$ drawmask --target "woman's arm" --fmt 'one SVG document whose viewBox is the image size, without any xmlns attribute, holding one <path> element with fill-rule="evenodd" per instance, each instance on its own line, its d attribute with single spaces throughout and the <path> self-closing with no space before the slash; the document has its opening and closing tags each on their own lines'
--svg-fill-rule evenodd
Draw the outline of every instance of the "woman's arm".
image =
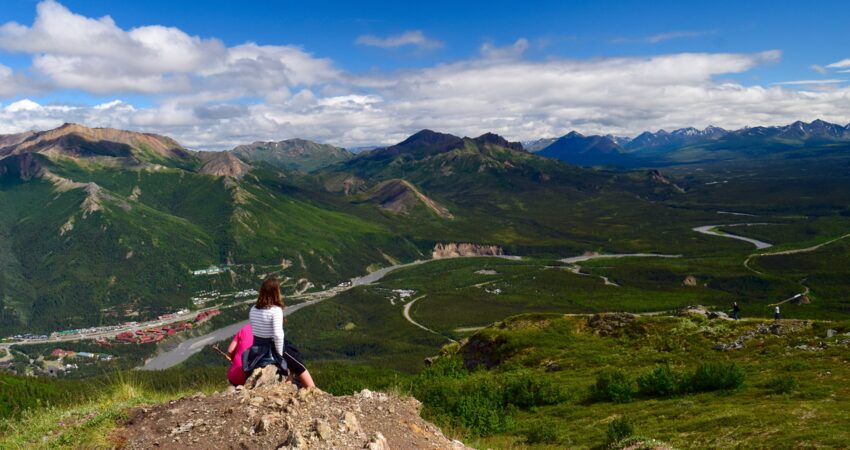
<svg viewBox="0 0 850 450">
<path fill-rule="evenodd" d="M 279 307 L 273 307 L 273 338 L 275 345 L 277 351 L 279 355 L 283 355 L 284 351 L 284 341 L 283 318 L 283 310 Z"/>
<path fill-rule="evenodd" d="M 232 341 L 229 346 L 227 352 L 230 356 L 232 358 L 234 357 L 235 351 L 238 345 L 238 334 L 236 335 Z"/>
</svg>

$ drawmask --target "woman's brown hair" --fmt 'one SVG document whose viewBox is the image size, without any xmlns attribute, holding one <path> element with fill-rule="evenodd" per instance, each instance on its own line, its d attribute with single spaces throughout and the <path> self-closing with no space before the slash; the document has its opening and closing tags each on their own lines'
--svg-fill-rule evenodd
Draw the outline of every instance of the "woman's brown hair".
<svg viewBox="0 0 850 450">
<path fill-rule="evenodd" d="M 280 280 L 274 277 L 271 277 L 264 280 L 260 289 L 256 305 L 256 309 L 266 309 L 275 306 L 283 308 L 284 305 L 280 291 Z"/>
</svg>

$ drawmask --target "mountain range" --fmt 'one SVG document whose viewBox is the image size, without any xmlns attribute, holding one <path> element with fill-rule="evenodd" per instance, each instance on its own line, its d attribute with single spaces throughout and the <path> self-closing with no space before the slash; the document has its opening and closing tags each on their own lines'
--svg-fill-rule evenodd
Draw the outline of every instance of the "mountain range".
<svg viewBox="0 0 850 450">
<path fill-rule="evenodd" d="M 560 256 L 588 251 L 681 253 L 681 241 L 693 249 L 705 244 L 681 224 L 726 207 L 729 194 L 740 200 L 740 191 L 705 189 L 707 179 L 660 172 L 657 166 L 703 161 L 779 160 L 783 174 L 805 161 L 823 161 L 813 170 L 795 176 L 816 176 L 823 193 L 845 165 L 850 130 L 818 120 L 786 126 L 726 131 L 715 127 L 646 133 L 631 139 L 568 133 L 536 153 L 492 133 L 467 138 L 425 129 L 396 144 L 353 154 L 341 148 L 298 139 L 248 144 L 224 152 L 192 151 L 168 136 L 70 124 L 50 130 L 0 136 L 0 336 L 23 331 L 49 331 L 147 318 L 193 306 L 190 299 L 202 291 L 233 292 L 253 287 L 258 277 L 269 274 L 282 276 L 287 292 L 327 287 L 385 265 L 429 257 L 436 246 L 452 243 L 470 243 L 498 247 L 509 254 Z M 811 213 L 847 210 L 841 197 L 823 196 Z M 193 275 L 193 271 L 213 265 L 225 266 L 223 274 L 206 278 Z M 578 165 L 655 166 L 650 170 L 606 170 Z M 748 195 L 779 195 L 775 185 L 762 192 L 747 184 Z M 825 154 L 838 155 L 838 160 L 820 158 Z M 802 179 L 786 188 L 807 185 Z"/>
<path fill-rule="evenodd" d="M 788 155 L 799 149 L 815 147 L 850 147 L 850 124 L 843 126 L 819 120 L 808 123 L 799 121 L 783 126 L 743 128 L 731 131 L 712 126 L 700 130 L 690 127 L 671 131 L 645 132 L 633 138 L 595 135 L 585 136 L 574 131 L 549 142 L 542 140 L 532 144 L 537 154 L 584 166 L 616 166 L 635 167 L 701 163 L 744 159 L 769 155 Z M 538 143 L 548 143 L 544 147 Z"/>
<path fill-rule="evenodd" d="M 609 208 L 594 207 L 593 202 L 625 206 L 625 210 L 660 209 L 652 200 L 678 194 L 675 189 L 646 174 L 614 174 L 576 167 L 526 152 L 521 145 L 492 134 L 466 138 L 424 130 L 398 144 L 353 155 L 339 148 L 300 140 L 250 144 L 222 152 L 194 152 L 165 136 L 67 123 L 53 130 L 0 136 L 0 336 L 22 331 L 50 331 L 142 319 L 192 306 L 190 298 L 207 289 L 229 292 L 252 287 L 261 274 L 280 273 L 290 292 L 308 286 L 328 286 L 366 272 L 368 268 L 427 257 L 437 243 L 468 242 L 498 245 L 510 251 L 571 253 L 603 243 L 597 234 L 581 230 L 583 224 L 610 220 Z M 229 268 L 223 275 L 206 278 L 194 276 L 192 270 L 223 264 Z"/>
</svg>

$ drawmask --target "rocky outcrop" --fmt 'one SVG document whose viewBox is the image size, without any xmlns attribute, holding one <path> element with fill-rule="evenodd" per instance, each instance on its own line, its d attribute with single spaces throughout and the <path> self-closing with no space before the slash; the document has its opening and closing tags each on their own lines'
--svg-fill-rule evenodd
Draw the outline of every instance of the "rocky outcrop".
<svg viewBox="0 0 850 450">
<path fill-rule="evenodd" d="M 254 389 L 238 388 L 208 396 L 200 394 L 156 406 L 131 410 L 123 427 L 113 432 L 112 440 L 121 444 L 117 447 L 129 449 L 168 448 L 204 449 L 219 448 L 252 449 L 407 449 L 418 448 L 467 449 L 463 444 L 445 437 L 439 429 L 419 417 L 420 404 L 417 400 L 364 390 L 356 395 L 334 396 L 317 389 L 298 389 L 290 383 L 278 383 L 274 367 L 268 367 L 250 380 Z"/>
<path fill-rule="evenodd" d="M 483 245 L 468 243 L 446 243 L 448 244 L 437 243 L 432 251 L 432 259 L 441 259 L 458 257 L 479 256 L 500 256 L 505 254 L 502 248 L 494 245 Z"/>
<path fill-rule="evenodd" d="M 23 181 L 27 181 L 43 174 L 43 169 L 39 160 L 31 153 L 22 154 L 0 159 L 0 178 L 8 177 L 11 178 L 17 178 Z"/>
<path fill-rule="evenodd" d="M 378 203 L 381 208 L 399 214 L 406 214 L 410 213 L 418 206 L 423 206 L 433 213 L 442 218 L 450 219 L 453 218 L 452 214 L 444 207 L 425 195 L 411 183 L 405 180 L 397 179 L 393 179 L 381 183 L 374 188 L 370 194 L 369 200 L 373 202 Z"/>
<path fill-rule="evenodd" d="M 713 319 L 732 320 L 727 313 L 719 311 L 711 311 L 701 305 L 696 305 L 694 306 L 688 306 L 678 311 L 676 315 L 684 317 L 703 317 L 707 319 Z"/>
<path fill-rule="evenodd" d="M 231 178 L 235 179 L 239 179 L 246 175 L 250 170 L 250 166 L 229 152 L 203 152 L 201 158 L 206 161 L 200 169 L 200 173 Z"/>
<path fill-rule="evenodd" d="M 596 332 L 599 336 L 610 336 L 617 337 L 621 336 L 632 327 L 637 319 L 635 315 L 628 313 L 600 313 L 590 317 L 587 322 L 588 327 Z"/>
<path fill-rule="evenodd" d="M 686 192 L 679 186 L 674 182 L 669 179 L 660 171 L 656 169 L 652 169 L 647 172 L 647 176 L 651 182 L 658 184 L 666 185 L 671 187 L 675 190 L 680 193 Z"/>
<path fill-rule="evenodd" d="M 811 323 L 806 321 L 792 320 L 787 320 L 782 322 L 766 323 L 761 323 L 756 327 L 748 330 L 736 338 L 729 342 L 719 342 L 713 348 L 718 351 L 725 351 L 738 350 L 743 348 L 747 342 L 757 337 L 782 336 L 799 333 L 811 327 Z"/>
</svg>

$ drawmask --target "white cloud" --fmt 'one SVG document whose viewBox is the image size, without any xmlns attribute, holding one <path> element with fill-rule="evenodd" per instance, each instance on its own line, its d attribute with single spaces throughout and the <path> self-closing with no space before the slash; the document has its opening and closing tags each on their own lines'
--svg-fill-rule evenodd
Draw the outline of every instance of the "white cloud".
<svg viewBox="0 0 850 450">
<path fill-rule="evenodd" d="M 230 98 L 249 95 L 258 95 L 268 90 L 324 82 L 336 74 L 329 60 L 315 58 L 295 46 L 261 46 L 251 43 L 228 48 L 218 40 L 191 36 L 176 28 L 156 25 L 139 27 L 127 30 L 121 28 L 108 16 L 97 19 L 77 15 L 53 0 L 38 3 L 36 18 L 31 27 L 12 22 L 0 25 L 0 50 L 33 54 L 33 71 L 50 81 L 55 88 L 72 88 L 102 95 L 118 92 L 131 92 L 149 94 L 197 93 L 209 90 L 221 91 L 222 86 L 228 86 Z"/>
<path fill-rule="evenodd" d="M 585 133 L 633 135 L 647 129 L 715 125 L 727 128 L 787 123 L 818 118 L 844 124 L 850 121 L 850 88 L 839 83 L 828 84 L 829 91 L 796 80 L 794 89 L 778 85 L 746 85 L 729 79 L 780 59 L 780 51 L 756 53 L 685 53 L 640 57 L 531 60 L 523 56 L 530 43 L 523 38 L 504 48 L 485 43 L 475 57 L 446 64 L 389 73 L 354 74 L 338 69 L 331 60 L 316 57 L 298 46 L 245 44 L 227 47 L 216 40 L 190 36 L 177 29 L 155 26 L 123 30 L 109 18 L 93 19 L 76 15 L 53 1 L 39 4 L 37 20 L 29 27 L 11 23 L 0 26 L 0 48 L 33 55 L 32 77 L 48 80 L 58 93 L 72 87 L 101 95 L 95 106 L 43 105 L 21 101 L 0 108 L 0 133 L 51 128 L 68 121 L 171 135 L 191 148 L 225 149 L 246 142 L 300 137 L 347 146 L 393 143 L 420 129 L 429 128 L 462 135 L 477 135 L 491 130 L 516 141 L 564 134 L 573 128 Z M 31 81 L 0 65 L 0 96 L 19 98 Z M 124 92 L 143 92 L 151 106 L 140 107 L 121 100 Z"/>
<path fill-rule="evenodd" d="M 846 59 L 844 59 L 840 61 L 830 64 L 825 67 L 835 69 L 838 68 L 850 68 L 850 58 Z"/>
<path fill-rule="evenodd" d="M 493 60 L 516 59 L 521 58 L 529 46 L 528 40 L 524 38 L 519 38 L 514 44 L 504 47 L 497 47 L 490 43 L 486 43 L 481 46 L 480 50 L 482 57 Z"/>
<path fill-rule="evenodd" d="M 708 31 L 675 31 L 663 33 L 637 38 L 616 38 L 611 40 L 612 43 L 622 44 L 629 43 L 642 43 L 657 44 L 666 41 L 687 38 L 693 38 L 716 34 L 718 30 L 712 30 Z"/>
<path fill-rule="evenodd" d="M 429 38 L 421 31 L 417 30 L 411 30 L 398 35 L 389 36 L 385 38 L 381 38 L 373 35 L 362 35 L 357 38 L 355 43 L 359 45 L 370 46 L 382 48 L 396 48 L 410 45 L 422 48 L 430 49 L 442 47 L 443 42 Z"/>
<path fill-rule="evenodd" d="M 828 70 L 824 67 L 820 65 L 815 64 L 810 66 L 811 69 L 820 74 L 825 75 L 828 73 Z"/>
<path fill-rule="evenodd" d="M 846 82 L 848 80 L 838 79 L 817 79 L 815 80 L 800 80 L 780 82 L 772 83 L 772 85 L 817 85 L 834 84 L 838 84 Z"/>
<path fill-rule="evenodd" d="M 5 111 L 14 113 L 24 111 L 36 111 L 41 109 L 41 105 L 35 102 L 28 99 L 23 99 L 9 105 L 5 107 Z"/>
</svg>

